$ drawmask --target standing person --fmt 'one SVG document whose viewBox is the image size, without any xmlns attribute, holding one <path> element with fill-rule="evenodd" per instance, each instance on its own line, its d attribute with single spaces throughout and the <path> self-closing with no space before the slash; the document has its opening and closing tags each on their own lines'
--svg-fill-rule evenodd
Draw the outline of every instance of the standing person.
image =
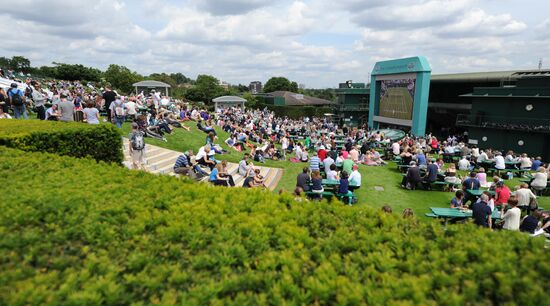
<svg viewBox="0 0 550 306">
<path fill-rule="evenodd" d="M 518 201 L 516 197 L 513 196 L 508 199 L 507 203 L 511 208 L 504 214 L 504 209 L 505 205 L 502 205 L 501 210 L 501 214 L 503 222 L 504 222 L 503 229 L 509 230 L 518 231 L 520 226 L 520 220 L 521 212 L 519 208 L 517 208 Z"/>
<path fill-rule="evenodd" d="M 7 92 L 10 104 L 12 106 L 14 113 L 14 118 L 19 119 L 22 115 L 24 119 L 28 119 L 28 117 L 25 104 L 26 98 L 24 94 L 21 90 L 17 88 L 17 84 L 16 83 L 12 83 L 9 90 Z"/>
<path fill-rule="evenodd" d="M 132 158 L 133 168 L 136 169 L 140 169 L 145 170 L 144 163 L 145 163 L 144 159 L 145 155 L 144 148 L 145 148 L 144 135 L 139 129 L 139 125 L 135 121 L 132 125 L 132 131 L 129 135 L 129 151 Z M 90 109 L 91 102 L 90 102 L 87 109 Z M 94 107 L 93 109 L 97 111 Z"/>
<path fill-rule="evenodd" d="M 116 93 L 112 90 L 110 86 L 107 86 L 105 91 L 102 96 L 103 98 L 103 104 L 107 112 L 107 119 L 110 123 L 112 120 L 111 108 L 110 107 L 112 102 L 116 100 Z"/>
<path fill-rule="evenodd" d="M 84 117 L 88 124 L 99 124 L 100 122 L 100 116 L 99 112 L 92 101 L 91 101 L 86 104 L 86 108 L 82 110 Z"/>
<path fill-rule="evenodd" d="M 486 194 L 482 194 L 479 201 L 472 205 L 472 215 L 475 224 L 484 227 L 492 228 L 492 213 L 491 208 L 487 205 L 488 197 Z"/>
<path fill-rule="evenodd" d="M 9 110 L 10 106 L 9 102 L 9 98 L 7 94 L 4 90 L 4 89 L 0 87 L 0 106 L 5 114 L 7 114 Z"/>
<path fill-rule="evenodd" d="M 117 96 L 116 101 L 112 102 L 110 106 L 112 121 L 118 128 L 122 128 L 122 124 L 124 123 L 126 114 L 126 108 L 124 102 Z"/>
<path fill-rule="evenodd" d="M 74 121 L 74 103 L 68 100 L 66 95 L 63 93 L 60 95 L 61 101 L 58 106 L 58 110 L 60 114 L 59 121 L 67 122 L 71 122 Z"/>
<path fill-rule="evenodd" d="M 36 89 L 32 91 L 32 98 L 34 102 L 34 105 L 36 109 L 37 113 L 37 119 L 41 120 L 45 120 L 46 116 L 45 111 L 46 113 L 45 104 L 46 98 L 44 94 L 43 94 Z"/>
</svg>

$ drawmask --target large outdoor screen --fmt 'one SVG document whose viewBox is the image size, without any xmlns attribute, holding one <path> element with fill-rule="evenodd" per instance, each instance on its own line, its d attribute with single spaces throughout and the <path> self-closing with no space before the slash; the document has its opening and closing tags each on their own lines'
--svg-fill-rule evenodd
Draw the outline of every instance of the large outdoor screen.
<svg viewBox="0 0 550 306">
<path fill-rule="evenodd" d="M 380 93 L 379 116 L 383 117 L 406 120 L 412 120 L 412 116 L 415 90 L 415 79 L 411 78 L 405 79 L 380 80 Z"/>
</svg>

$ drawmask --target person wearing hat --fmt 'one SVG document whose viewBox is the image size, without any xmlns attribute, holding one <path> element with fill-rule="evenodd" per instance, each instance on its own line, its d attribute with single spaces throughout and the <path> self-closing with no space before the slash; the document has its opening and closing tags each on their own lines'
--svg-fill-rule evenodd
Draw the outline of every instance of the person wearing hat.
<svg viewBox="0 0 550 306">
<path fill-rule="evenodd" d="M 12 83 L 9 90 L 7 91 L 9 102 L 13 109 L 14 113 L 14 119 L 19 119 L 22 115 L 24 119 L 28 119 L 25 103 L 26 99 L 24 92 L 19 89 L 16 83 Z"/>
</svg>

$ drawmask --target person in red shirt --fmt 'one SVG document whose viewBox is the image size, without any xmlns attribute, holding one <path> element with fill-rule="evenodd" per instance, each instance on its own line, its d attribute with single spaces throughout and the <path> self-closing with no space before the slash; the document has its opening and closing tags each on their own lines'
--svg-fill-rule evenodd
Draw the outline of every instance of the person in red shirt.
<svg viewBox="0 0 550 306">
<path fill-rule="evenodd" d="M 432 137 L 431 142 L 431 146 L 432 150 L 437 150 L 439 149 L 439 145 L 438 141 L 436 137 Z"/>
<path fill-rule="evenodd" d="M 509 188 L 505 185 L 503 181 L 499 181 L 496 185 L 495 194 L 495 204 L 496 206 L 501 205 L 505 205 L 508 201 L 511 195 L 511 192 Z"/>
<path fill-rule="evenodd" d="M 324 146 L 321 146 L 318 152 L 318 156 L 322 162 L 323 160 L 324 162 L 324 160 L 327 156 L 328 153 L 327 152 Z"/>
</svg>

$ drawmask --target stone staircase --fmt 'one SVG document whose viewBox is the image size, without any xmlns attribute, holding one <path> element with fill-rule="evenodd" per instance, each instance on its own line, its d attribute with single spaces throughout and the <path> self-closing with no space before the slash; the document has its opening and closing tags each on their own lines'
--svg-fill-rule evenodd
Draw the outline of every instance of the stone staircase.
<svg viewBox="0 0 550 306">
<path fill-rule="evenodd" d="M 182 153 L 175 151 L 148 144 L 145 145 L 145 165 L 146 171 L 152 173 L 179 176 L 172 171 L 176 160 Z M 265 184 L 270 191 L 275 190 L 283 174 L 283 169 L 266 167 L 259 166 L 255 164 L 255 168 L 260 168 L 260 173 L 265 179 Z M 245 178 L 238 174 L 238 164 L 228 162 L 227 170 L 233 177 L 236 187 L 242 187 Z M 128 149 L 129 143 L 128 139 L 124 138 L 123 144 L 124 160 L 123 164 L 130 169 L 132 164 Z M 207 182 L 208 176 L 201 181 Z M 223 159 L 223 155 L 222 155 L 217 158 L 219 159 Z"/>
</svg>

